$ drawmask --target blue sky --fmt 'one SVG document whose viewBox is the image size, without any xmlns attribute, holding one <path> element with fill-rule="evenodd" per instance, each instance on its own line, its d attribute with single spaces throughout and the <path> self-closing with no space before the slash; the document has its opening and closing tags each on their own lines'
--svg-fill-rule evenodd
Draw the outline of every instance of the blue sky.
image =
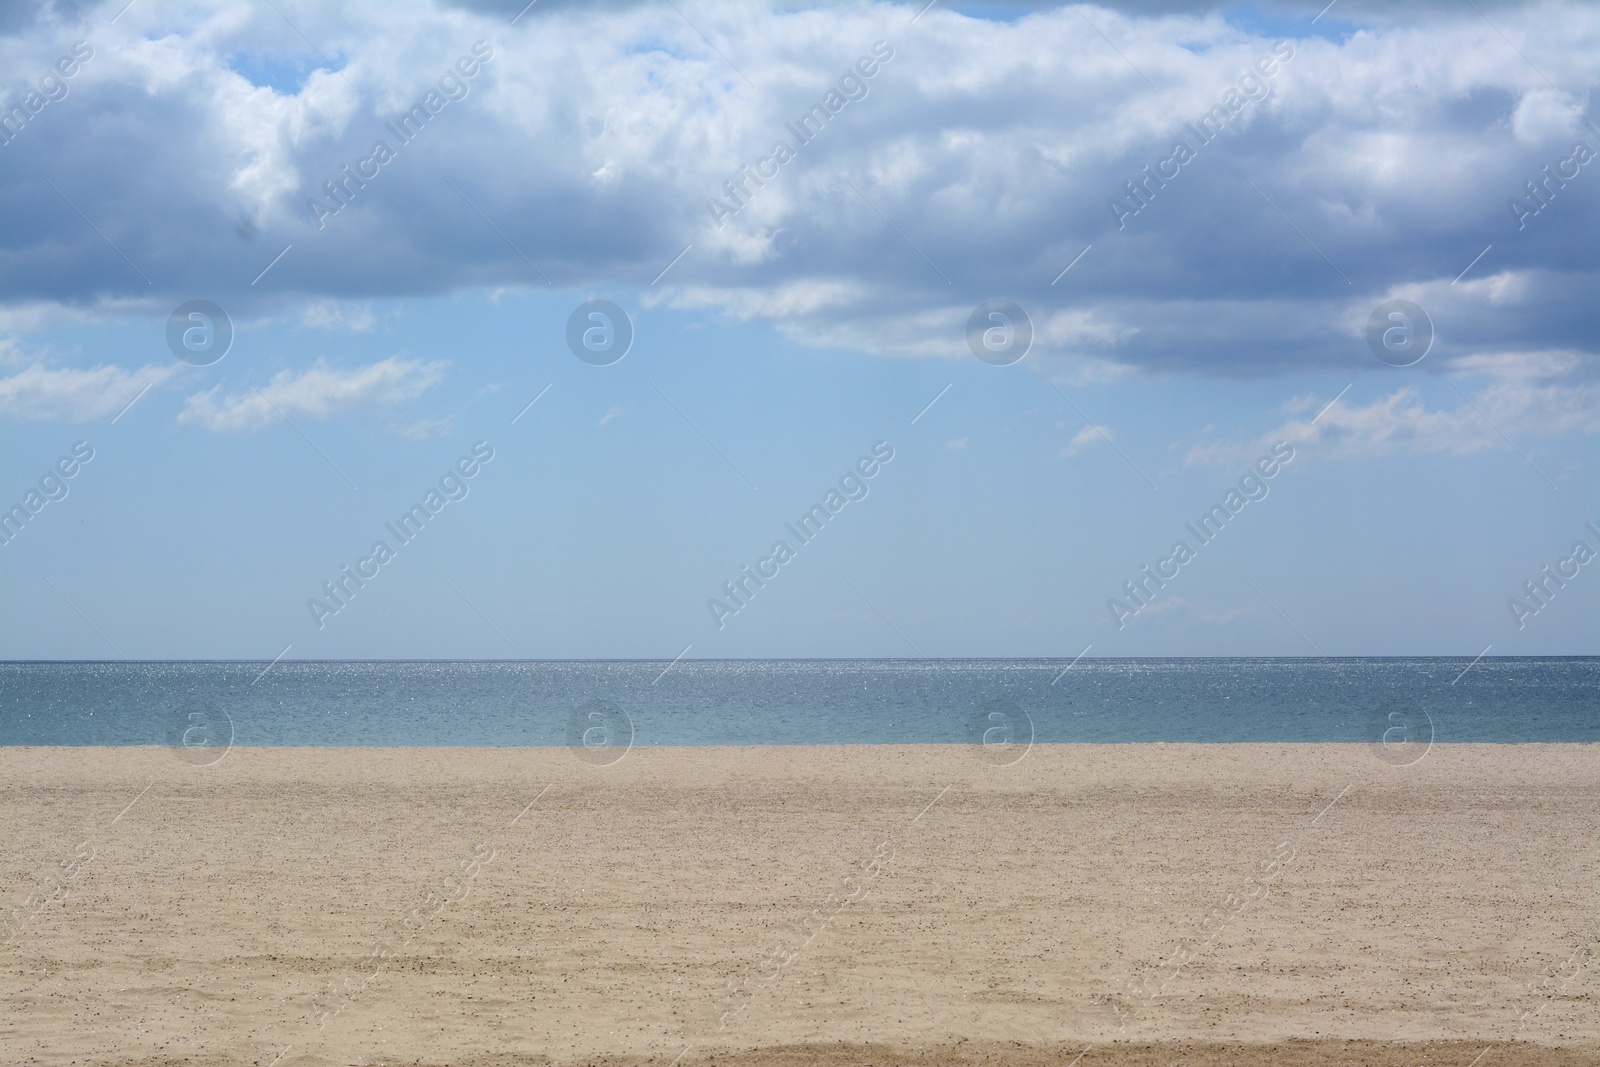
<svg viewBox="0 0 1600 1067">
<path fill-rule="evenodd" d="M 1591 101 L 1600 17 L 1580 5 L 1340 5 L 1313 21 L 1322 5 L 918 6 L 536 5 L 427 6 L 57 5 L 11 13 L 0 37 L 9 141 L 1 146 L 0 505 L 27 513 L 0 552 L 0 656 L 53 658 L 651 657 L 1202 655 L 1594 654 L 1600 579 L 1573 548 L 1600 549 L 1595 452 L 1595 195 L 1600 135 Z M 568 349 L 568 316 L 594 298 L 623 307 L 635 331 L 625 358 L 596 367 Z M 190 299 L 216 302 L 235 330 L 224 358 L 194 367 L 168 349 L 167 317 Z M 969 350 L 967 317 L 993 298 L 1021 306 L 1035 335 L 1024 359 L 997 367 Z M 1436 337 L 1420 362 L 1392 367 L 1368 348 L 1368 318 L 1391 299 L 1422 307 Z M 786 531 L 877 446 L 894 452 L 807 544 Z M 388 530 L 482 441 L 493 451 L 410 542 Z M 794 553 L 742 605 L 723 590 L 782 540 Z M 339 603 L 323 589 L 381 542 L 394 553 Z M 1219 536 L 1202 544 L 1190 525 L 1250 476 Z M 1125 591 L 1183 540 L 1192 553 L 1161 586 Z M 830 117 L 808 144 L 787 127 L 819 103 Z M 1523 588 L 1547 567 L 1577 571 L 1534 601 Z M 416 103 L 428 118 L 407 142 L 388 127 Z M 337 202 L 322 184 L 368 166 Z M 769 175 L 729 196 L 747 165 Z"/>
</svg>

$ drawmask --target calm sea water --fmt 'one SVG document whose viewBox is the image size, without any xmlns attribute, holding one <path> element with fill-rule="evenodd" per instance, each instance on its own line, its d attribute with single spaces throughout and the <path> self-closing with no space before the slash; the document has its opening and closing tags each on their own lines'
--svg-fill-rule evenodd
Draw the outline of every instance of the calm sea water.
<svg viewBox="0 0 1600 1067">
<path fill-rule="evenodd" d="M 1441 742 L 1600 742 L 1600 658 L 1485 658 L 1474 665 L 1467 658 L 1082 660 L 1063 673 L 1067 660 L 696 661 L 667 662 L 280 662 L 264 672 L 266 662 L 0 662 L 0 745 L 128 745 L 170 743 L 197 722 L 209 731 L 230 730 L 235 744 L 265 746 L 582 745 L 582 730 L 600 728 L 614 745 L 627 733 L 637 745 L 924 743 L 971 742 L 996 725 L 1041 742 L 1372 742 L 1397 723 Z"/>
</svg>

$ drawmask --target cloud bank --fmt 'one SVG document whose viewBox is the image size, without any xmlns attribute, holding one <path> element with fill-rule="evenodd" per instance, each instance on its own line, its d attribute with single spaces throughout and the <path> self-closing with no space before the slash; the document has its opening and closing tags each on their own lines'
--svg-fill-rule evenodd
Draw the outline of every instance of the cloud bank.
<svg viewBox="0 0 1600 1067">
<path fill-rule="evenodd" d="M 433 294 L 474 287 L 609 288 L 641 300 L 769 323 L 796 341 L 889 356 L 967 358 L 962 324 L 976 303 L 998 296 L 1020 302 L 1036 323 L 1034 366 L 1067 381 L 1134 373 L 1252 376 L 1369 364 L 1363 323 L 1379 300 L 1403 295 L 1429 310 L 1439 334 L 1430 366 L 1564 352 L 1569 376 L 1594 376 L 1598 162 L 1572 163 L 1576 143 L 1600 149 L 1591 100 L 1600 49 L 1600 10 L 1580 5 L 1420 6 L 1363 23 L 1353 2 L 1313 26 L 1314 8 L 1275 10 L 1270 27 L 1182 6 L 1045 8 L 1008 21 L 880 3 L 805 9 L 702 4 L 529 8 L 414 6 L 400 19 L 382 5 L 240 4 L 160 5 L 50 6 L 13 19 L 0 40 L 6 111 L 29 111 L 0 148 L 0 285 L 12 305 L 170 304 L 200 295 L 237 307 Z M 94 50 L 60 97 L 30 112 L 27 96 L 79 40 Z M 208 400 L 191 407 L 194 421 L 249 425 L 262 418 L 252 401 Z"/>
</svg>

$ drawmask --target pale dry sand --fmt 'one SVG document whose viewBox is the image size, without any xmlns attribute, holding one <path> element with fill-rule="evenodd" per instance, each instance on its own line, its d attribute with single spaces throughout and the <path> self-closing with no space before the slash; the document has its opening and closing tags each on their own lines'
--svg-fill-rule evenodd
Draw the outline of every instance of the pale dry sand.
<svg viewBox="0 0 1600 1067">
<path fill-rule="evenodd" d="M 1356 745 L 1037 746 L 1015 766 L 996 766 L 957 746 L 636 749 L 614 766 L 592 767 L 562 749 L 235 749 L 213 767 L 191 767 L 161 748 L 0 750 L 4 897 L 12 922 L 4 958 L 3 1061 L 30 1064 L 313 1064 L 758 1063 L 791 1065 L 1008 1063 L 1103 1064 L 1457 1064 L 1593 1064 L 1597 1061 L 1595 856 L 1600 813 L 1595 745 L 1437 746 L 1415 766 L 1393 767 Z M 72 873 L 53 900 L 50 872 Z"/>
</svg>

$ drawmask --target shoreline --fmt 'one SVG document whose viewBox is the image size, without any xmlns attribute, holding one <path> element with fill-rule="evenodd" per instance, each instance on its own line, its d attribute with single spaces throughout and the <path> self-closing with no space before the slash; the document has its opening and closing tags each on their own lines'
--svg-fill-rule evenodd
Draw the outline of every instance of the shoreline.
<svg viewBox="0 0 1600 1067">
<path fill-rule="evenodd" d="M 1074 748 L 1095 749 L 1149 746 L 1176 748 L 1185 746 L 1199 749 L 1272 747 L 1290 749 L 1368 749 L 1372 743 L 1364 741 L 1200 741 L 1058 742 L 1034 741 L 1032 747 L 1063 749 Z M 745 750 L 811 748 L 820 750 L 841 749 L 919 749 L 942 750 L 976 747 L 973 742 L 848 742 L 708 745 L 634 745 L 638 748 L 695 751 L 710 749 Z M 563 751 L 572 745 L 251 745 L 235 744 L 233 748 L 249 748 L 267 751 L 298 748 L 313 752 L 333 748 L 386 750 L 412 748 L 435 749 L 518 751 Z M 1545 745 L 1552 747 L 1600 748 L 1600 741 L 1531 741 L 1509 742 L 1485 741 L 1434 741 L 1434 748 L 1469 748 L 1475 746 L 1491 748 Z M 157 743 L 122 745 L 56 745 L 0 744 L 0 752 L 53 749 L 65 752 L 99 749 L 107 751 L 128 750 L 162 750 L 171 746 Z"/>
<path fill-rule="evenodd" d="M 635 741 L 623 751 L 671 751 L 694 752 L 713 751 L 870 750 L 967 750 L 983 747 L 970 741 L 896 742 L 855 741 L 736 744 L 654 744 Z M 1372 750 L 1374 742 L 1323 741 L 1034 741 L 1027 746 L 1034 750 L 1151 748 L 1156 749 L 1317 749 Z M 237 742 L 225 747 L 227 751 L 285 752 L 357 751 L 482 752 L 510 753 L 525 752 L 560 753 L 580 750 L 578 746 L 564 744 L 530 745 L 380 744 L 361 745 L 247 744 Z M 1573 741 L 1433 741 L 1424 746 L 1433 750 L 1551 748 L 1587 749 L 1600 753 L 1600 741 L 1581 740 Z M 165 752 L 174 746 L 143 742 L 136 744 L 0 744 L 0 753 L 37 751 L 68 752 L 98 751 L 111 752 Z"/>
</svg>

